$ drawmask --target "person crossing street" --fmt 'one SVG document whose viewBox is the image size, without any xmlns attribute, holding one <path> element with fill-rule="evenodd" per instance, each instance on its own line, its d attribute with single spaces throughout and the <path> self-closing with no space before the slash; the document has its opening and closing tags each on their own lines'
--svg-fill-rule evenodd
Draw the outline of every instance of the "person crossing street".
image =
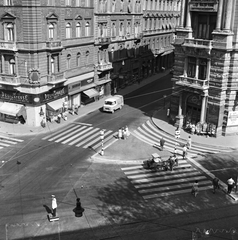
<svg viewBox="0 0 238 240">
<path fill-rule="evenodd" d="M 165 142 L 164 138 L 162 137 L 160 140 L 160 150 L 163 151 Z"/>
</svg>

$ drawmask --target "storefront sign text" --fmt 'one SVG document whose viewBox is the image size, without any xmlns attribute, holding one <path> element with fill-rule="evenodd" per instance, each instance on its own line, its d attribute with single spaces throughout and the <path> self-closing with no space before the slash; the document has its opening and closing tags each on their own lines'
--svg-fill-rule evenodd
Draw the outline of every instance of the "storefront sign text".
<svg viewBox="0 0 238 240">
<path fill-rule="evenodd" d="M 43 100 L 49 101 L 47 100 L 52 100 L 60 98 L 60 97 L 65 95 L 65 89 L 63 88 L 61 89 L 57 90 L 59 89 L 53 91 L 51 94 L 51 92 L 45 93 L 43 98 L 45 99 Z"/>
<path fill-rule="evenodd" d="M 28 103 L 30 102 L 29 97 L 29 95 L 20 93 L 18 92 L 10 92 L 0 91 L 0 99 L 4 101 L 13 102 L 24 103 Z"/>
</svg>

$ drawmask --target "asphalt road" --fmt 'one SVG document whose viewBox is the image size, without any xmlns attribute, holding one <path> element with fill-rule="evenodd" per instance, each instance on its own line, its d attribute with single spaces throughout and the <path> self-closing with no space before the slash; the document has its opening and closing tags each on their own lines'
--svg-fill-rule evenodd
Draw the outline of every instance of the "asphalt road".
<svg viewBox="0 0 238 240">
<path fill-rule="evenodd" d="M 237 219 L 233 212 L 236 205 L 226 196 L 220 193 L 215 196 L 209 193 L 198 199 L 193 199 L 189 196 L 180 195 L 175 197 L 162 198 L 147 202 L 142 199 L 125 177 L 118 164 L 98 164 L 90 162 L 90 156 L 94 153 L 92 149 L 76 148 L 72 146 L 61 144 L 54 141 L 50 142 L 42 139 L 44 136 L 25 137 L 24 142 L 10 148 L 1 150 L 1 160 L 8 161 L 0 170 L 0 239 L 6 239 L 6 224 L 19 227 L 23 237 L 25 226 L 21 223 L 38 223 L 45 222 L 48 207 L 51 208 L 51 194 L 56 194 L 59 206 L 59 213 L 67 215 L 72 213 L 76 197 L 81 196 L 88 201 L 82 203 L 89 209 L 94 205 L 100 206 L 99 214 L 113 224 L 121 224 L 125 222 L 138 222 L 143 225 L 143 233 L 139 235 L 132 230 L 133 226 L 129 227 L 131 233 L 134 233 L 134 239 L 146 239 L 145 235 L 149 236 L 147 228 L 152 230 L 151 239 L 156 239 L 158 233 L 164 240 L 163 236 L 174 236 L 181 233 L 181 239 L 188 239 L 191 228 L 204 227 L 204 223 L 210 226 L 227 228 L 233 226 L 231 223 Z M 79 119 L 78 123 L 92 124 L 92 126 L 115 131 L 126 125 L 132 130 L 138 127 L 148 119 L 155 109 L 164 105 L 164 95 L 170 96 L 171 88 L 170 75 L 150 84 L 145 87 L 125 96 L 125 105 L 123 109 L 115 112 L 114 114 L 104 113 L 99 110 Z M 116 230 L 120 235 L 119 239 L 133 239 L 131 235 L 126 235 L 126 226 Z M 213 157 L 208 165 L 204 159 L 204 165 L 213 171 L 217 170 L 218 162 L 215 169 L 212 163 L 217 159 Z M 224 162 L 221 158 L 219 162 L 219 167 L 222 173 L 228 161 Z M 17 227 L 8 228 L 9 236 L 16 237 L 11 234 L 11 230 L 16 232 Z M 204 210 L 210 209 L 209 214 L 204 215 Z M 231 170 L 234 165 L 233 159 L 229 166 Z M 222 218 L 217 212 L 224 213 Z M 72 223 L 72 228 L 78 226 Z M 228 169 L 226 175 L 230 175 Z M 58 234 L 54 238 L 59 239 Z M 228 158 L 233 157 L 231 153 Z"/>
</svg>

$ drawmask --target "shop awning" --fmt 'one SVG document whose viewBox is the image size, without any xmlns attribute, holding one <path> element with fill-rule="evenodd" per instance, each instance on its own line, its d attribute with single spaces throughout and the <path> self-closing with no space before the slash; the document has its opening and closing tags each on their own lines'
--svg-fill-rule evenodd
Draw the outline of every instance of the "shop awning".
<svg viewBox="0 0 238 240">
<path fill-rule="evenodd" d="M 47 109 L 53 111 L 51 110 L 56 111 L 62 108 L 63 106 L 63 100 L 61 99 L 57 99 L 59 100 L 56 100 L 52 102 L 47 103 Z"/>
<path fill-rule="evenodd" d="M 6 102 L 4 102 L 0 107 L 0 113 L 9 115 L 14 116 L 20 116 L 22 115 L 25 120 L 26 118 L 26 110 L 24 106 L 24 105 L 12 103 Z"/>
<path fill-rule="evenodd" d="M 99 92 L 92 88 L 93 89 L 89 89 L 82 92 L 85 94 L 90 98 L 92 98 L 99 95 Z"/>
</svg>

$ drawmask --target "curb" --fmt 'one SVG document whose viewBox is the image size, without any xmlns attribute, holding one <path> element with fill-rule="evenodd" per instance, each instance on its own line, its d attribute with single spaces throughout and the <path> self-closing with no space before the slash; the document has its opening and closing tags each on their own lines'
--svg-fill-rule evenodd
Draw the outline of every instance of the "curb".
<svg viewBox="0 0 238 240">
<path fill-rule="evenodd" d="M 214 145 L 204 144 L 192 141 L 194 142 L 192 143 L 198 146 L 207 147 L 213 148 L 215 147 L 226 150 L 238 150 L 238 148 L 232 147 L 226 147 L 218 145 Z M 158 110 L 154 111 L 154 112 L 150 118 L 151 118 L 151 120 L 155 127 L 157 127 L 159 130 L 172 137 L 174 137 L 174 135 L 164 130 L 157 125 L 154 120 L 155 117 L 153 117 L 157 114 Z M 186 139 L 181 138 L 181 140 L 185 141 L 186 143 Z"/>
</svg>

